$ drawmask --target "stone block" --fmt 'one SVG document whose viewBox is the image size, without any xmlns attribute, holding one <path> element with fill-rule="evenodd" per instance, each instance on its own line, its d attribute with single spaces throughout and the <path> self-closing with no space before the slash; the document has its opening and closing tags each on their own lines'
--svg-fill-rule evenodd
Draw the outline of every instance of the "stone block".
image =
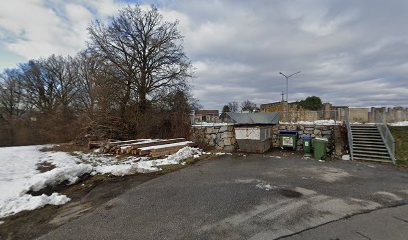
<svg viewBox="0 0 408 240">
<path fill-rule="evenodd" d="M 234 137 L 234 134 L 231 132 L 225 131 L 227 132 L 223 132 L 221 135 L 221 138 L 230 138 Z"/>
<path fill-rule="evenodd" d="M 206 129 L 206 133 L 209 134 L 215 133 L 218 131 L 213 127 L 207 127 Z"/>
<path fill-rule="evenodd" d="M 219 132 L 224 132 L 228 130 L 228 126 L 222 126 L 219 128 Z"/>
</svg>

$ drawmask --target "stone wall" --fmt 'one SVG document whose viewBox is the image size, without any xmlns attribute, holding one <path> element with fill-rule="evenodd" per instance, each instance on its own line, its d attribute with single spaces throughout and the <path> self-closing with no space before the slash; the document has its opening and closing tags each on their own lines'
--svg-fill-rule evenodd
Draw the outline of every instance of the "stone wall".
<svg viewBox="0 0 408 240">
<path fill-rule="evenodd" d="M 282 124 L 273 126 L 273 139 L 272 144 L 273 148 L 279 148 L 279 130 L 291 130 L 298 131 L 297 151 L 303 151 L 303 135 L 309 135 L 313 137 L 324 137 L 328 139 L 327 150 L 328 156 L 333 157 L 337 156 L 338 157 L 345 153 L 347 141 L 347 136 L 342 133 L 343 125 L 312 125 L 290 124 Z M 227 152 L 233 152 L 237 150 L 238 146 L 236 141 L 234 127 L 232 124 L 228 125 L 219 125 L 216 124 L 212 125 L 193 125 L 192 130 L 192 140 L 199 144 L 204 145 L 210 148 Z"/>
<path fill-rule="evenodd" d="M 310 125 L 288 124 L 282 124 L 274 126 L 273 141 L 273 147 L 276 148 L 280 147 L 279 140 L 279 130 L 290 130 L 298 132 L 297 149 L 299 151 L 303 151 L 303 135 L 309 135 L 313 137 L 324 137 L 328 139 L 327 149 L 328 156 L 341 155 L 342 151 L 341 150 L 336 152 L 336 142 L 335 132 L 340 130 L 340 125 Z M 340 142 L 337 144 L 341 144 Z"/>
<path fill-rule="evenodd" d="M 192 125 L 192 132 L 191 136 L 192 140 L 201 145 L 205 145 L 205 146 L 213 149 L 220 150 L 227 152 L 234 152 L 237 148 L 237 143 L 236 143 L 234 127 L 232 124 L 227 125 L 223 124 L 224 125 L 218 124 L 212 125 Z"/>
</svg>

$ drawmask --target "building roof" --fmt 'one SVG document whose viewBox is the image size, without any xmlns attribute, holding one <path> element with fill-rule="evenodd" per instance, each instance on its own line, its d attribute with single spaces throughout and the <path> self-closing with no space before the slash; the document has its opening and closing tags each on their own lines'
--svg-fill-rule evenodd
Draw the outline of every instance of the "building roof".
<svg viewBox="0 0 408 240">
<path fill-rule="evenodd" d="M 195 114 L 208 115 L 217 115 L 218 117 L 219 113 L 219 110 L 197 110 L 196 109 Z"/>
<path fill-rule="evenodd" d="M 277 112 L 268 112 L 248 113 L 242 113 L 228 112 L 224 112 L 225 116 L 227 116 L 231 119 L 233 123 L 238 124 L 253 124 L 251 125 L 258 124 L 278 124 L 279 122 L 279 113 Z"/>
</svg>

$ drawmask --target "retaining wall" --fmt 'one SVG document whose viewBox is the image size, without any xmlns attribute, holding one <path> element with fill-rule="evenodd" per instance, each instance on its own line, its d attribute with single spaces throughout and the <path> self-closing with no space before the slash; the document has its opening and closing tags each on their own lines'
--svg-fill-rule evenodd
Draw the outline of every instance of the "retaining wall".
<svg viewBox="0 0 408 240">
<path fill-rule="evenodd" d="M 340 133 L 340 127 L 342 126 L 336 125 L 311 125 L 289 124 L 282 124 L 274 126 L 273 131 L 274 129 L 273 136 L 273 147 L 278 149 L 279 145 L 279 130 L 290 130 L 298 132 L 297 147 L 297 151 L 303 151 L 303 136 L 308 135 L 313 137 L 324 137 L 328 139 L 327 149 L 328 156 L 341 155 L 343 152 L 344 147 L 340 146 L 336 151 L 336 139 L 338 142 L 337 144 L 344 144 L 339 140 L 340 138 L 335 136 Z"/>
<path fill-rule="evenodd" d="M 236 143 L 234 127 L 232 124 L 225 125 L 219 125 L 216 124 L 212 125 L 192 125 L 192 132 L 191 136 L 193 140 L 199 144 L 208 146 L 208 147 L 227 152 L 234 152 L 237 148 L 237 143 Z"/>
<path fill-rule="evenodd" d="M 328 156 L 340 156 L 344 153 L 346 146 L 345 137 L 341 135 L 341 125 L 311 125 L 289 124 L 281 124 L 273 126 L 273 135 L 272 148 L 279 148 L 279 130 L 293 130 L 298 131 L 297 151 L 303 151 L 303 135 L 309 135 L 313 137 L 324 137 L 328 139 L 327 149 Z M 193 125 L 192 130 L 192 140 L 200 144 L 200 143 L 215 149 L 227 152 L 232 152 L 238 150 L 238 146 L 235 137 L 234 125 L 210 126 Z"/>
</svg>

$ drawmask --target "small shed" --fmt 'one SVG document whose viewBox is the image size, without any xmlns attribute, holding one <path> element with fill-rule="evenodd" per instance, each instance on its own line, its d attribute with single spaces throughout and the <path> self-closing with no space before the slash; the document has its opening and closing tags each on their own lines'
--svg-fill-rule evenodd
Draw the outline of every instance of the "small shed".
<svg viewBox="0 0 408 240">
<path fill-rule="evenodd" d="M 235 137 L 237 141 L 240 151 L 249 152 L 263 153 L 271 149 L 272 145 L 273 130 L 273 126 L 279 123 L 279 113 L 273 112 L 247 113 L 238 113 L 226 112 L 221 115 L 222 122 L 233 123 L 235 126 Z"/>
</svg>

